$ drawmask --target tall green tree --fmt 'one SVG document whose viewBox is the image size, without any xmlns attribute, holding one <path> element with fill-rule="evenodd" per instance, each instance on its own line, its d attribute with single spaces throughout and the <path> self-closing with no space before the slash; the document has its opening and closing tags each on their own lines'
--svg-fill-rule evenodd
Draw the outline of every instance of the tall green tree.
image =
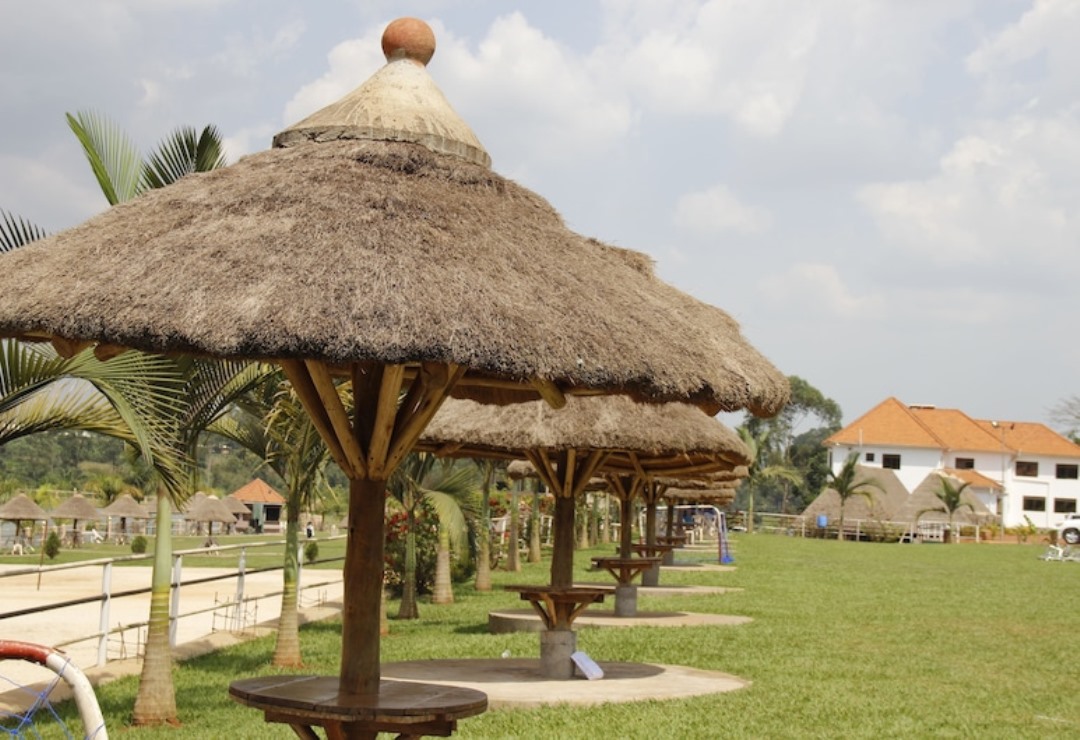
<svg viewBox="0 0 1080 740">
<path fill-rule="evenodd" d="M 784 481 L 797 484 L 803 481 L 800 473 L 790 465 L 785 463 L 776 451 L 770 448 L 769 439 L 771 432 L 767 429 L 759 429 L 756 434 L 746 425 L 736 428 L 739 436 L 748 449 L 751 462 L 748 475 L 739 486 L 746 491 L 748 516 L 747 530 L 752 533 L 754 526 L 755 493 L 769 482 Z"/>
<path fill-rule="evenodd" d="M 974 511 L 973 505 L 969 502 L 963 500 L 963 494 L 970 484 L 969 482 L 964 482 L 958 485 L 950 478 L 941 475 L 939 489 L 934 492 L 940 502 L 939 506 L 927 508 L 918 511 L 916 515 L 916 521 L 925 514 L 933 512 L 946 514 L 948 519 L 948 528 L 946 537 L 951 540 L 955 516 L 958 511 L 964 508 Z"/>
<path fill-rule="evenodd" d="M 883 487 L 876 479 L 867 477 L 859 477 L 858 464 L 859 456 L 858 452 L 852 452 L 845 461 L 839 472 L 829 472 L 827 484 L 828 488 L 836 492 L 840 500 L 838 539 L 844 539 L 844 512 L 847 501 L 854 496 L 860 496 L 873 504 L 873 490 L 884 491 Z"/>
<path fill-rule="evenodd" d="M 755 498 L 771 510 L 786 512 L 790 501 L 794 500 L 804 504 L 816 496 L 825 480 L 825 474 L 828 468 L 827 452 L 819 442 L 840 428 L 842 415 L 839 405 L 801 377 L 792 375 L 788 377 L 792 398 L 778 414 L 770 418 L 761 418 L 747 415 L 743 424 L 754 438 L 763 439 L 766 450 L 764 467 L 776 465 L 792 469 L 798 473 L 800 481 L 784 476 L 761 479 L 755 489 Z"/>
</svg>

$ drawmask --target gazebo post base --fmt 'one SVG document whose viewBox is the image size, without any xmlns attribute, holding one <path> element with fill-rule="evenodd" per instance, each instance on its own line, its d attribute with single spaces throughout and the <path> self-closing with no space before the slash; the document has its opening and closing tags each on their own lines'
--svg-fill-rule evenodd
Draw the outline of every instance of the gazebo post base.
<svg viewBox="0 0 1080 740">
<path fill-rule="evenodd" d="M 634 617 L 637 613 L 637 593 L 638 587 L 634 584 L 621 584 L 616 586 L 615 591 L 615 598 L 614 613 L 616 617 Z"/>
<path fill-rule="evenodd" d="M 573 678 L 575 666 L 570 656 L 576 651 L 576 633 L 571 630 L 557 630 L 546 630 L 540 633 L 540 651 L 541 673 L 545 678 L 557 680 L 568 680 Z"/>
<path fill-rule="evenodd" d="M 660 567 L 660 563 L 658 562 L 652 567 L 642 572 L 642 586 L 655 587 L 659 585 Z"/>
</svg>

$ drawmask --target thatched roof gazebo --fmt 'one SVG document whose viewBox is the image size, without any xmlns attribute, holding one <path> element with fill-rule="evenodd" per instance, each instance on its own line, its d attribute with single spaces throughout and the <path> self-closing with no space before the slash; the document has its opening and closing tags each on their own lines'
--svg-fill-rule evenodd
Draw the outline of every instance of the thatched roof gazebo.
<svg viewBox="0 0 1080 740">
<path fill-rule="evenodd" d="M 0 506 L 0 521 L 14 521 L 16 529 L 16 538 L 20 536 L 20 523 L 24 521 L 48 521 L 48 513 L 25 494 L 18 494 Z"/>
<path fill-rule="evenodd" d="M 388 479 L 448 394 L 498 403 L 543 398 L 556 407 L 574 394 L 621 393 L 652 402 L 687 401 L 708 411 L 748 409 L 765 416 L 778 410 L 789 396 L 786 379 L 747 342 L 732 319 L 702 325 L 702 313 L 721 315 L 658 280 L 630 254 L 571 232 L 545 200 L 491 170 L 481 144 L 451 108 L 424 68 L 436 46 L 430 28 L 413 18 L 390 24 L 382 40 L 388 63 L 356 91 L 277 135 L 272 149 L 246 157 L 230 167 L 194 175 L 104 212 L 80 226 L 0 256 L 0 336 L 51 342 L 64 354 L 92 344 L 101 358 L 132 348 L 152 352 L 275 361 L 282 366 L 350 484 L 341 670 L 334 695 L 379 697 L 379 615 L 381 587 L 383 494 Z M 334 388 L 335 378 L 352 382 L 354 408 L 346 410 Z"/>
<path fill-rule="evenodd" d="M 51 511 L 50 516 L 54 519 L 71 519 L 73 523 L 72 538 L 72 545 L 77 548 L 80 544 L 81 536 L 79 529 L 79 521 L 96 520 L 103 516 L 92 502 L 82 495 L 76 493 Z"/>
<path fill-rule="evenodd" d="M 213 542 L 213 523 L 232 524 L 236 523 L 237 518 L 223 501 L 214 495 L 205 495 L 203 499 L 191 507 L 185 514 L 185 520 L 208 524 L 208 544 Z"/>
<path fill-rule="evenodd" d="M 457 400 L 446 402 L 421 437 L 418 447 L 438 454 L 509 459 L 524 456 L 556 496 L 554 549 L 551 570 L 551 586 L 565 588 L 572 586 L 574 501 L 596 474 L 607 473 L 627 515 L 630 501 L 650 477 L 699 474 L 729 470 L 748 463 L 749 452 L 736 434 L 715 419 L 686 404 L 643 405 L 628 398 L 616 396 L 601 398 L 573 398 L 559 411 L 539 402 L 498 407 Z M 629 557 L 629 527 L 621 527 L 621 555 Z"/>
</svg>

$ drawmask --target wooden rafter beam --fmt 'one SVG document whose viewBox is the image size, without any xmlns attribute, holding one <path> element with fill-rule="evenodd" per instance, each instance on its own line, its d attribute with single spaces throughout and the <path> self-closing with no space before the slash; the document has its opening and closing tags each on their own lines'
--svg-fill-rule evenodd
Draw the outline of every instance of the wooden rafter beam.
<svg viewBox="0 0 1080 740">
<path fill-rule="evenodd" d="M 390 473 L 386 466 L 388 452 L 398 412 L 398 405 L 404 374 L 404 365 L 389 365 L 384 367 L 380 379 L 371 427 L 370 443 L 368 449 L 368 461 L 369 469 L 381 475 Z"/>
<path fill-rule="evenodd" d="M 332 427 L 350 467 L 358 477 L 366 477 L 367 467 L 364 460 L 364 455 L 354 431 L 347 412 L 332 378 L 325 365 L 318 361 L 307 360 L 305 365 L 314 387 L 322 403 Z"/>
<path fill-rule="evenodd" d="M 465 367 L 454 364 L 432 363 L 422 363 L 420 374 L 414 382 L 397 412 L 397 418 L 383 470 L 387 474 L 395 468 L 416 443 L 425 428 L 448 396 L 450 391 L 466 371 Z"/>
<path fill-rule="evenodd" d="M 539 394 L 542 399 L 551 407 L 555 409 L 561 409 L 566 405 L 567 401 L 565 394 L 554 382 L 539 378 L 533 378 L 530 382 Z"/>
<path fill-rule="evenodd" d="M 296 392 L 318 432 L 327 445 L 330 455 L 350 480 L 356 480 L 359 476 L 351 466 L 343 450 L 305 364 L 300 360 L 280 360 L 279 363 Z"/>
</svg>

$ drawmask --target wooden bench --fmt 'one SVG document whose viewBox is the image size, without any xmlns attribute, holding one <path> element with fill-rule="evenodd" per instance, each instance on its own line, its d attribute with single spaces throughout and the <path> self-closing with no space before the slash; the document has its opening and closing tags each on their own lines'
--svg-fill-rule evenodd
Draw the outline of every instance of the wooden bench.
<svg viewBox="0 0 1080 740">
<path fill-rule="evenodd" d="M 318 740 L 314 727 L 323 727 L 329 740 L 360 738 L 374 740 L 379 732 L 397 733 L 399 738 L 418 738 L 424 736 L 449 737 L 456 728 L 457 720 L 485 712 L 488 704 L 487 694 L 473 689 L 432 684 L 385 680 L 381 681 L 378 695 L 341 696 L 338 677 L 285 675 L 245 679 L 232 682 L 228 694 L 238 703 L 263 711 L 265 722 L 289 724 L 297 736 L 305 740 Z"/>
</svg>

